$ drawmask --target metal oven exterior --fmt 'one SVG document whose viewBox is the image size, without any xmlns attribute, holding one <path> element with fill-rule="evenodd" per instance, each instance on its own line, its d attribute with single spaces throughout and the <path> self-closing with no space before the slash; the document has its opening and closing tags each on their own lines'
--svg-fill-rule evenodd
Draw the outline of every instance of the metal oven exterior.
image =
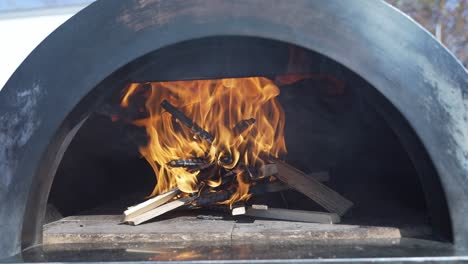
<svg viewBox="0 0 468 264">
<path fill-rule="evenodd" d="M 252 36 L 294 44 L 320 53 L 344 65 L 366 79 L 398 109 L 414 130 L 429 154 L 443 189 L 439 194 L 446 197 L 453 229 L 455 253 L 460 258 L 468 249 L 468 102 L 468 74 L 461 64 L 427 32 L 407 17 L 383 2 L 369 0 L 360 2 L 332 0 L 326 1 L 230 1 L 182 0 L 166 1 L 151 0 L 111 1 L 102 0 L 96 2 L 73 17 L 58 29 L 36 48 L 17 70 L 0 93 L 0 234 L 0 259 L 19 254 L 21 250 L 41 243 L 41 227 L 49 190 L 58 164 L 68 144 L 89 113 L 86 107 L 75 108 L 79 103 L 90 108 L 99 103 L 100 96 L 106 92 L 99 84 L 113 73 L 134 60 L 155 50 L 188 40 L 216 36 Z"/>
</svg>

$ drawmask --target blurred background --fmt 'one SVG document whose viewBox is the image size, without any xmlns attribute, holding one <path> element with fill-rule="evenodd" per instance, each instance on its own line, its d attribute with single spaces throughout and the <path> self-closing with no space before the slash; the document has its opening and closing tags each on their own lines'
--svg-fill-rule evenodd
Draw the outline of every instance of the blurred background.
<svg viewBox="0 0 468 264">
<path fill-rule="evenodd" d="M 49 34 L 60 25 L 80 10 L 90 4 L 94 0 L 0 0 L 0 90 L 19 65 L 36 46 Z M 468 0 L 385 0 L 390 4 L 407 14 L 429 31 L 450 50 L 462 62 L 464 66 L 468 68 Z M 358 4 L 359 0 L 354 0 Z"/>
<path fill-rule="evenodd" d="M 463 64 L 468 69 L 468 0 L 385 0 L 389 3 L 408 15 L 420 24 L 430 32 L 452 52 Z"/>
</svg>

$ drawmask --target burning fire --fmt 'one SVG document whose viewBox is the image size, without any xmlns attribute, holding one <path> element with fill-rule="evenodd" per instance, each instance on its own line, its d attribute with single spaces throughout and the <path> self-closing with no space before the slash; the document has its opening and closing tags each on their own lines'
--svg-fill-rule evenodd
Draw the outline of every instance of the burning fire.
<svg viewBox="0 0 468 264">
<path fill-rule="evenodd" d="M 129 101 L 137 94 L 143 94 L 146 98 L 145 107 L 148 117 L 133 121 L 134 125 L 145 127 L 149 140 L 148 144 L 140 147 L 140 152 L 152 167 L 156 175 L 157 183 L 151 196 L 163 193 L 177 186 L 182 192 L 190 194 L 199 192 L 205 188 L 216 188 L 235 176 L 235 183 L 227 188 L 233 188 L 231 197 L 222 203 L 230 204 L 250 198 L 249 183 L 244 172 L 235 169 L 240 165 L 260 168 L 269 157 L 277 158 L 279 154 L 286 153 L 286 148 L 283 132 L 285 119 L 283 110 L 277 99 L 280 91 L 273 81 L 260 77 L 224 79 L 142 83 L 133 83 L 126 89 L 120 105 L 125 108 L 129 107 Z M 223 176 L 229 171 L 236 172 L 228 179 Z M 201 177 L 208 186 L 201 186 Z"/>
</svg>

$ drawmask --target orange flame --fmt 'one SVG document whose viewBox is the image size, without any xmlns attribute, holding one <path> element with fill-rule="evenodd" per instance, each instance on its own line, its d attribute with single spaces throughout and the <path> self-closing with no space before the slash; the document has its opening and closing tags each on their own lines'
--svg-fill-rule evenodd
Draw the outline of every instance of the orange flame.
<svg viewBox="0 0 468 264">
<path fill-rule="evenodd" d="M 284 112 L 276 98 L 281 91 L 270 79 L 259 77 L 245 78 L 163 82 L 156 82 L 143 84 L 133 83 L 127 88 L 121 102 L 121 107 L 128 107 L 130 98 L 140 89 L 148 89 L 145 108 L 150 117 L 134 121 L 135 125 L 145 127 L 150 142 L 145 146 L 140 147 L 140 152 L 152 167 L 156 175 L 157 183 L 151 196 L 163 193 L 177 186 L 182 192 L 189 193 L 198 192 L 199 170 L 191 171 L 184 168 L 172 167 L 167 164 L 172 160 L 195 158 L 201 158 L 213 164 L 214 169 L 204 170 L 209 172 L 207 184 L 213 187 L 219 186 L 223 180 L 219 174 L 220 169 L 232 169 L 240 163 L 251 166 L 260 167 L 264 162 L 261 157 L 276 157 L 280 154 L 287 152 L 283 133 L 284 125 Z M 174 106 L 196 124 L 213 136 L 214 141 L 204 140 L 183 124 L 160 105 L 165 100 Z M 231 176 L 236 177 L 237 187 L 230 199 L 224 202 L 229 204 L 250 198 L 249 184 L 242 179 L 241 174 Z M 252 120 L 256 121 L 246 130 L 240 134 L 234 132 L 236 125 L 243 120 Z M 230 156 L 229 163 L 221 158 Z"/>
</svg>

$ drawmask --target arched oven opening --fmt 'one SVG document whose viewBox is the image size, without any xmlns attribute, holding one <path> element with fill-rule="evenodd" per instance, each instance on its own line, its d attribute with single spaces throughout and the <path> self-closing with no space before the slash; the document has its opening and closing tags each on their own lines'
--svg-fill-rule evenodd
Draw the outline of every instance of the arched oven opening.
<svg viewBox="0 0 468 264">
<path fill-rule="evenodd" d="M 43 236 L 45 246 L 53 248 L 64 243 L 113 243 L 118 242 L 134 244 L 161 241 L 203 246 L 207 242 L 229 243 L 250 242 L 262 240 L 266 243 L 304 243 L 310 241 L 339 244 L 343 242 L 370 247 L 392 245 L 401 240 L 448 241 L 452 239 L 450 221 L 443 192 L 435 170 L 417 135 L 396 108 L 368 82 L 346 67 L 319 53 L 286 43 L 258 38 L 225 36 L 193 40 L 167 47 L 146 55 L 122 68 L 101 83 L 96 89 L 109 91 L 94 103 L 89 115 L 67 148 L 57 170 L 49 196 Z M 157 185 L 156 174 L 142 152 L 152 139 L 147 133 L 149 125 L 137 121 L 151 117 L 150 109 L 161 107 L 162 98 L 152 98 L 151 94 L 169 94 L 175 97 L 175 105 L 183 96 L 168 88 L 172 85 L 186 89 L 188 93 L 205 93 L 204 89 L 244 89 L 237 101 L 256 93 L 252 87 L 240 87 L 252 83 L 275 86 L 279 92 L 275 98 L 284 111 L 284 136 L 287 152 L 280 153 L 278 158 L 335 191 L 354 204 L 340 216 L 340 222 L 333 224 L 317 224 L 312 229 L 296 219 L 266 219 L 246 215 L 232 216 L 232 212 L 213 207 L 228 199 L 221 200 L 200 208 L 175 210 L 135 227 L 118 225 L 121 215 L 128 207 L 145 201 Z M 287 188 L 281 191 L 257 193 L 240 201 L 247 208 L 259 205 L 278 209 L 327 212 L 321 205 L 294 188 Z M 242 112 L 243 105 L 229 104 L 223 100 L 220 108 L 207 111 Z M 240 234 L 237 241 L 226 222 L 248 228 L 250 235 Z M 206 229 L 217 225 L 226 227 L 210 234 Z M 333 254 L 340 256 L 350 256 L 348 250 L 339 250 Z M 126 105 L 122 102 L 132 88 L 134 90 Z M 204 128 L 213 127 L 209 120 L 199 125 Z M 182 112 L 192 102 L 180 102 Z M 204 97 L 194 100 L 198 103 L 215 98 Z M 399 249 L 382 254 L 398 255 Z M 264 221 L 261 230 L 254 222 Z M 175 227 L 172 232 L 156 230 Z M 225 207 L 231 209 L 238 203 L 231 203 Z M 256 137 L 262 137 L 264 131 L 257 132 Z M 264 236 L 265 228 L 269 230 L 270 236 Z M 249 182 L 251 190 L 258 184 Z M 298 230 L 285 232 L 293 226 Z M 229 232 L 229 239 L 221 235 Z M 161 109 L 160 115 L 169 113 Z M 147 230 L 152 234 L 141 234 Z M 369 257 L 376 252 L 369 251 Z"/>
</svg>

